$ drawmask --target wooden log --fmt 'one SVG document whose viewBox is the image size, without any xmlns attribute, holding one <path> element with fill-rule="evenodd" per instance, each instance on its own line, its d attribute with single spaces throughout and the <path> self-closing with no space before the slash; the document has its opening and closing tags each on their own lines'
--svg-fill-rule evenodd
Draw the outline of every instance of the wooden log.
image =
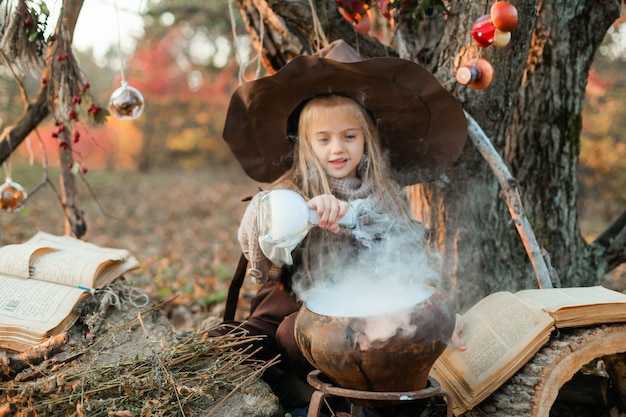
<svg viewBox="0 0 626 417">
<path fill-rule="evenodd" d="M 617 405 L 620 410 L 626 410 L 626 357 L 622 354 L 617 354 L 604 357 L 603 359 L 613 387 L 616 392 Z"/>
<path fill-rule="evenodd" d="M 51 337 L 46 341 L 23 352 L 17 353 L 7 353 L 0 350 L 0 380 L 11 380 L 21 371 L 31 366 L 39 364 L 62 351 L 69 340 L 69 336 L 66 332 L 61 334 Z"/>
<path fill-rule="evenodd" d="M 537 353 L 533 357 L 526 365 L 480 405 L 462 415 L 465 417 L 483 417 L 487 414 L 491 417 L 549 417 L 551 409 L 557 398 L 561 389 L 582 369 L 597 358 L 606 362 L 607 357 L 615 356 L 617 363 L 622 363 L 626 358 L 626 322 L 608 325 L 601 325 L 584 328 L 564 329 Z M 621 386 L 620 395 L 624 397 L 626 386 Z M 611 375 L 609 364 L 607 364 L 607 371 Z M 607 392 L 610 400 L 611 391 Z"/>
</svg>

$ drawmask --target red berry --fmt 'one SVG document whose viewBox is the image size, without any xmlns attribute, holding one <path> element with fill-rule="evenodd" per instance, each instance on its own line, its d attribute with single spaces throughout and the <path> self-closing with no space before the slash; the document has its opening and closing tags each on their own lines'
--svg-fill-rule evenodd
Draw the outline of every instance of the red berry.
<svg viewBox="0 0 626 417">
<path fill-rule="evenodd" d="M 27 26 L 33 25 L 34 21 L 35 20 L 31 17 L 27 17 L 24 22 Z"/>
<path fill-rule="evenodd" d="M 91 114 L 96 115 L 101 109 L 101 107 L 97 105 L 93 104 L 92 104 L 88 110 L 88 113 L 93 113 Z"/>
<path fill-rule="evenodd" d="M 80 170 L 82 174 L 86 174 L 88 170 L 87 169 L 85 166 L 81 166 L 81 169 Z"/>
<path fill-rule="evenodd" d="M 66 129 L 65 125 L 62 124 L 58 126 L 58 128 L 57 132 L 60 133 L 64 132 Z"/>
<path fill-rule="evenodd" d="M 66 54 L 60 54 L 62 55 L 58 55 L 56 59 L 57 59 L 58 63 L 59 62 L 67 61 L 68 57 L 68 55 Z"/>
<path fill-rule="evenodd" d="M 68 113 L 68 119 L 71 120 L 77 120 L 78 118 L 78 117 L 77 113 L 73 110 L 69 110 Z"/>
<path fill-rule="evenodd" d="M 79 141 L 80 137 L 80 132 L 76 131 L 75 130 L 74 135 L 73 142 L 76 143 Z"/>
<path fill-rule="evenodd" d="M 82 99 L 81 98 L 80 96 L 76 95 L 75 94 L 72 98 L 72 103 L 75 104 L 81 104 Z"/>
<path fill-rule="evenodd" d="M 48 84 L 49 80 L 48 78 L 44 77 L 41 79 L 41 83 L 44 85 Z"/>
<path fill-rule="evenodd" d="M 67 150 L 68 146 L 68 143 L 64 141 L 63 141 L 59 143 L 59 147 L 63 150 Z"/>
<path fill-rule="evenodd" d="M 85 92 L 89 89 L 90 85 L 88 82 L 86 82 L 83 87 L 82 90 L 82 92 Z"/>
<path fill-rule="evenodd" d="M 58 138 L 59 136 L 57 132 L 53 132 L 51 136 L 54 138 Z"/>
</svg>

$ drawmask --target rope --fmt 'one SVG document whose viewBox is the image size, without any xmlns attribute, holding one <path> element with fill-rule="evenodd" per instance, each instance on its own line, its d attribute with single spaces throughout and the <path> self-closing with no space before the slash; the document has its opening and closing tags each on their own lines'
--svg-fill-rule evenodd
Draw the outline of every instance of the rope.
<svg viewBox="0 0 626 417">
<path fill-rule="evenodd" d="M 120 60 L 120 64 L 121 84 L 126 84 L 124 70 L 125 66 L 125 62 L 121 46 L 121 35 L 119 15 L 119 10 L 117 0 L 114 1 L 115 7 L 116 18 L 117 32 L 117 38 L 118 36 L 117 42 L 118 52 Z"/>
<path fill-rule="evenodd" d="M 103 293 L 101 304 L 105 306 L 112 306 L 119 309 L 125 301 L 136 308 L 142 308 L 148 305 L 150 301 L 150 299 L 148 295 L 137 288 L 124 285 L 117 281 L 114 281 L 101 289 L 97 289 L 96 292 Z"/>
<path fill-rule="evenodd" d="M 245 72 L 249 65 L 255 61 L 257 62 L 257 66 L 253 80 L 258 79 L 261 71 L 261 66 L 260 51 L 258 51 L 255 57 L 244 62 L 244 58 L 240 53 L 238 37 L 236 31 L 236 24 L 234 12 L 234 5 L 233 7 L 234 0 L 228 0 L 230 22 L 232 31 L 233 41 L 235 49 L 235 55 L 239 66 L 238 77 L 238 82 L 240 86 L 246 81 L 245 76 Z M 260 20 L 260 44 L 262 49 L 264 34 L 263 14 L 259 10 Z"/>
</svg>

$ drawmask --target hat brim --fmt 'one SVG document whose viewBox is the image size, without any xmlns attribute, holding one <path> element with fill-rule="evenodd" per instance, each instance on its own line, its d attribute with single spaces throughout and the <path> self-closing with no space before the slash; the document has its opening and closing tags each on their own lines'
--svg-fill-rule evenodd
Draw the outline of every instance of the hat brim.
<svg viewBox="0 0 626 417">
<path fill-rule="evenodd" d="M 374 117 L 378 127 L 383 147 L 389 151 L 390 163 L 393 176 L 402 186 L 435 179 L 461 155 L 467 136 L 467 121 L 460 103 L 440 85 L 434 76 L 418 64 L 398 58 L 375 58 L 349 63 L 311 56 L 298 56 L 273 75 L 243 84 L 233 93 L 227 114 L 223 136 L 248 176 L 259 182 L 272 182 L 289 169 L 292 163 L 293 144 L 287 138 L 287 119 L 300 103 L 317 95 L 333 93 L 348 96 L 365 106 Z"/>
</svg>

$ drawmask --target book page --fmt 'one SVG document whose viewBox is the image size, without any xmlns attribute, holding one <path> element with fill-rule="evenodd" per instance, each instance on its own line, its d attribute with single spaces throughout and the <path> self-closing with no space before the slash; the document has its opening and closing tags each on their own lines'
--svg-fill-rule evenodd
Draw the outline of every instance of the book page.
<svg viewBox="0 0 626 417">
<path fill-rule="evenodd" d="M 33 259 L 31 264 L 32 278 L 75 287 L 79 285 L 90 287 L 94 286 L 94 278 L 102 263 L 109 262 L 109 259 L 101 253 L 76 248 L 72 250 L 59 250 Z"/>
<path fill-rule="evenodd" d="M 4 274 L 26 279 L 30 277 L 30 265 L 31 259 L 41 253 L 53 250 L 37 244 L 11 244 L 0 247 L 0 272 Z"/>
<path fill-rule="evenodd" d="M 467 349 L 463 351 L 449 348 L 449 355 L 465 367 L 467 372 L 465 377 L 471 385 L 477 384 L 487 376 L 496 367 L 502 365 L 501 361 L 515 346 L 526 343 L 527 339 L 532 339 L 539 333 L 543 333 L 546 328 L 552 328 L 553 319 L 548 315 L 519 299 L 513 294 L 506 292 L 500 292 L 491 295 L 480 301 L 463 315 L 464 328 L 463 333 L 463 339 Z"/>
<path fill-rule="evenodd" d="M 37 244 L 41 247 L 45 246 L 60 249 L 71 249 L 82 248 L 101 253 L 106 255 L 107 258 L 113 260 L 122 260 L 130 256 L 129 251 L 125 249 L 109 248 L 101 247 L 92 243 L 84 241 L 68 236 L 57 236 L 44 232 L 40 231 L 25 243 Z"/>
<path fill-rule="evenodd" d="M 594 305 L 612 303 L 626 303 L 626 295 L 617 291 L 611 290 L 601 286 L 594 286 L 592 287 L 581 287 L 555 288 L 524 290 L 517 292 L 516 294 L 541 306 L 547 311 L 555 311 L 564 307 L 574 307 L 586 305 Z"/>
<path fill-rule="evenodd" d="M 539 306 L 545 311 L 552 315 L 556 322 L 556 326 L 561 328 L 594 324 L 618 322 L 626 322 L 626 294 L 599 286 L 581 287 L 557 288 L 523 290 L 516 293 L 516 295 Z"/>
<path fill-rule="evenodd" d="M 499 292 L 490 295 L 481 300 L 466 312 L 462 317 L 464 325 L 462 337 L 467 350 L 461 351 L 450 345 L 436 361 L 431 374 L 441 384 L 443 389 L 453 394 L 456 407 L 455 413 L 483 400 L 511 376 L 548 340 L 553 327 L 553 319 L 539 308 L 508 292 Z"/>
<path fill-rule="evenodd" d="M 13 327 L 21 329 L 25 332 L 41 333 L 45 334 L 50 329 L 54 328 L 70 314 L 78 301 L 89 294 L 76 288 L 58 285 L 44 281 L 30 280 L 23 280 L 11 277 L 0 276 L 0 329 L 5 329 Z"/>
<path fill-rule="evenodd" d="M 139 263 L 126 249 L 105 248 L 67 236 L 56 236 L 41 231 L 24 244 L 14 246 L 20 247 L 26 252 L 25 248 L 47 248 L 46 252 L 30 257 L 30 278 L 37 279 L 74 287 L 81 286 L 91 288 L 100 288 L 127 272 L 138 267 Z M 20 267 L 24 261 L 20 258 Z"/>
</svg>

